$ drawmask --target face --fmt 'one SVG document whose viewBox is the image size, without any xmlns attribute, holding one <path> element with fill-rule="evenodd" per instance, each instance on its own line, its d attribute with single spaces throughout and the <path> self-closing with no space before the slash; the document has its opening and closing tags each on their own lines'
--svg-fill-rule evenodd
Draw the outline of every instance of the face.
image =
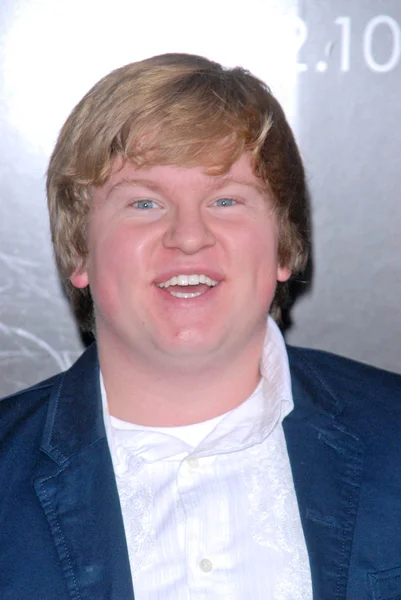
<svg viewBox="0 0 401 600">
<path fill-rule="evenodd" d="M 225 176 L 207 174 L 202 167 L 156 166 L 138 168 L 132 164 L 116 164 L 111 176 L 104 186 L 93 189 L 93 202 L 89 224 L 88 239 L 89 257 L 86 266 L 72 275 L 71 281 L 78 289 L 90 285 L 94 302 L 98 342 L 100 346 L 127 353 L 134 358 L 156 362 L 184 364 L 196 361 L 229 359 L 235 354 L 263 341 L 267 314 L 274 294 L 277 281 L 285 281 L 291 275 L 288 269 L 278 264 L 278 231 L 272 200 L 259 178 L 254 175 L 248 155 L 244 153 Z"/>
</svg>

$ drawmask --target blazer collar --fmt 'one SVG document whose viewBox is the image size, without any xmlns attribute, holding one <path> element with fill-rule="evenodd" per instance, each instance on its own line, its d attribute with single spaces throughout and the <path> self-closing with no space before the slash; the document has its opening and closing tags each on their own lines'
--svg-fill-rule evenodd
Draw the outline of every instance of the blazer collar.
<svg viewBox="0 0 401 600">
<path fill-rule="evenodd" d="M 94 344 L 81 357 L 71 369 L 57 379 L 51 392 L 48 413 L 41 445 L 43 453 L 34 481 L 35 490 L 47 519 L 70 598 L 74 600 L 134 600 L 133 587 L 121 510 L 114 473 L 104 427 L 99 386 L 99 369 L 96 348 Z"/>
<path fill-rule="evenodd" d="M 349 567 L 364 464 L 364 445 L 342 416 L 347 399 L 339 397 L 325 381 L 321 373 L 318 375 L 298 350 L 289 349 L 290 366 L 293 390 L 294 410 L 284 419 L 283 424 L 304 534 L 309 556 L 314 598 L 329 600 L 346 599 Z"/>
<path fill-rule="evenodd" d="M 99 377 L 99 368 L 96 344 L 92 344 L 69 370 L 62 374 L 53 387 L 49 402 L 49 408 L 41 445 L 41 449 L 53 459 L 57 464 L 61 466 L 80 450 L 102 438 L 106 435 L 103 421 Z"/>
</svg>

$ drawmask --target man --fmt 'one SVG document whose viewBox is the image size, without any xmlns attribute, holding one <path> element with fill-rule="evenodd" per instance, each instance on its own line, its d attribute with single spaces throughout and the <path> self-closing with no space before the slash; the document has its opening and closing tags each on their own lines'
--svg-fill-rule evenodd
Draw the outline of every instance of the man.
<svg viewBox="0 0 401 600">
<path fill-rule="evenodd" d="M 290 276 L 300 272 L 306 263 L 309 230 L 303 167 L 294 140 L 281 109 L 264 84 L 242 69 L 226 69 L 201 57 L 170 54 L 128 65 L 104 77 L 79 103 L 63 127 L 49 165 L 47 190 L 56 261 L 81 327 L 94 333 L 96 341 L 69 371 L 1 402 L 1 430 L 0 595 L 3 600 L 130 600 L 209 598 L 356 600 L 401 598 L 401 443 L 400 377 L 324 353 L 286 347 L 269 311 L 278 318 Z"/>
</svg>

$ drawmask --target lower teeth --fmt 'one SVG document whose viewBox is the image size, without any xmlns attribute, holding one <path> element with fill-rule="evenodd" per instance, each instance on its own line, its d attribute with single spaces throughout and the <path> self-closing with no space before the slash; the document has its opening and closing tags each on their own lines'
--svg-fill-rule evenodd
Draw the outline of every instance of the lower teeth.
<svg viewBox="0 0 401 600">
<path fill-rule="evenodd" d="M 170 290 L 169 289 L 170 294 L 174 296 L 174 297 L 187 299 L 189 298 L 193 298 L 201 295 L 205 292 L 177 292 Z"/>
</svg>

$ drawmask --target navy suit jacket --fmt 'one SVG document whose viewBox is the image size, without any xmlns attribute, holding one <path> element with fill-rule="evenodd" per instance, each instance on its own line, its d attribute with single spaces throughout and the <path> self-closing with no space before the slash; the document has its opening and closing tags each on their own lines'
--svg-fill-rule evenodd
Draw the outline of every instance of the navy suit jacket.
<svg viewBox="0 0 401 600">
<path fill-rule="evenodd" d="M 93 344 L 70 370 L 0 402 L 0 600 L 133 600 L 134 595 L 119 499 L 103 421 L 96 348 Z M 401 598 L 401 377 L 322 352 L 288 348 L 295 409 L 284 419 L 284 428 L 303 528 L 309 555 L 314 600 L 395 600 Z"/>
</svg>

